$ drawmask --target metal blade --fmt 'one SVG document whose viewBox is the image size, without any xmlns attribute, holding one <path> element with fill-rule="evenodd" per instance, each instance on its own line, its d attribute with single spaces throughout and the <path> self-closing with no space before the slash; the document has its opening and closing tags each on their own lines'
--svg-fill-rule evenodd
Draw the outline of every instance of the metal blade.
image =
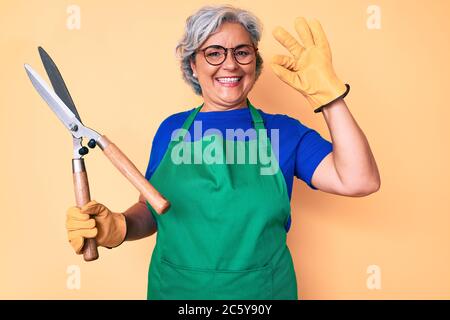
<svg viewBox="0 0 450 320">
<path fill-rule="evenodd" d="M 77 137 L 81 137 L 80 132 L 82 127 L 84 127 L 80 121 L 76 117 L 72 112 L 56 94 L 53 90 L 51 90 L 42 78 L 27 64 L 25 64 L 25 68 L 28 75 L 33 85 L 38 92 L 41 96 L 47 103 L 68 130 L 70 130 L 73 136 Z"/>
<path fill-rule="evenodd" d="M 38 47 L 39 53 L 44 66 L 51 83 L 55 92 L 60 98 L 64 103 L 72 112 L 80 122 L 82 122 L 74 103 L 72 98 L 62 77 L 62 76 L 54 62 L 48 54 L 42 47 Z"/>
</svg>

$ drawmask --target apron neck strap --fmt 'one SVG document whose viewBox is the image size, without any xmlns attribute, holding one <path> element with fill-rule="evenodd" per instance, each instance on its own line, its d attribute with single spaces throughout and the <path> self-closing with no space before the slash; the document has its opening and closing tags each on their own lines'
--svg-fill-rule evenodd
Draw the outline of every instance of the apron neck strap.
<svg viewBox="0 0 450 320">
<path fill-rule="evenodd" d="M 253 123 L 254 123 L 255 128 L 258 132 L 261 129 L 265 129 L 264 122 L 260 114 L 252 104 L 251 104 L 249 99 L 247 97 L 247 102 L 252 118 Z"/>
<path fill-rule="evenodd" d="M 188 131 L 194 120 L 197 114 L 200 110 L 203 107 L 204 103 L 199 106 L 192 112 L 191 113 L 188 117 L 183 124 L 182 128 Z"/>
</svg>

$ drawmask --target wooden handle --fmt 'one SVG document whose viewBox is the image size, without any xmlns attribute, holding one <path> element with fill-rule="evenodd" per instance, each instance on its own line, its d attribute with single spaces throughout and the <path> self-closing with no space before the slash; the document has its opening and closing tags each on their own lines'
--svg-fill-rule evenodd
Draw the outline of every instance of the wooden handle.
<svg viewBox="0 0 450 320">
<path fill-rule="evenodd" d="M 76 203 L 77 207 L 81 208 L 83 206 L 90 201 L 90 193 L 88 179 L 84 161 L 84 159 L 72 159 L 72 166 L 74 187 Z M 95 238 L 86 238 L 82 249 L 83 255 L 85 261 L 93 261 L 99 258 L 97 247 L 97 244 Z"/>
<path fill-rule="evenodd" d="M 101 136 L 97 143 L 108 158 L 121 173 L 135 186 L 158 214 L 162 214 L 168 210 L 170 206 L 170 204 L 150 183 L 139 171 L 135 166 L 118 147 L 114 144 L 105 136 Z"/>
</svg>

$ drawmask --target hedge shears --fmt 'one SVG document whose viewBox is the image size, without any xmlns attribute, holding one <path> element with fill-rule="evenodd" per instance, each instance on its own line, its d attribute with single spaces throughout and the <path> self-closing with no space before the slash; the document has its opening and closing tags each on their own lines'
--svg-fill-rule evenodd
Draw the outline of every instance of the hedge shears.
<svg viewBox="0 0 450 320">
<path fill-rule="evenodd" d="M 54 91 L 50 89 L 47 84 L 31 66 L 24 64 L 27 74 L 36 90 L 72 135 L 73 149 L 72 170 L 76 204 L 80 208 L 90 201 L 90 195 L 89 186 L 85 163 L 83 158 L 90 150 L 82 144 L 83 138 L 88 138 L 88 147 L 93 148 L 98 145 L 105 155 L 122 174 L 133 184 L 159 215 L 169 210 L 170 204 L 150 183 L 139 171 L 120 149 L 105 136 L 88 127 L 84 126 L 70 94 L 60 73 L 54 62 L 43 48 L 39 46 L 38 50 L 45 69 L 53 87 Z M 95 239 L 86 239 L 83 249 L 83 254 L 86 261 L 96 260 L 98 257 L 97 245 Z"/>
</svg>

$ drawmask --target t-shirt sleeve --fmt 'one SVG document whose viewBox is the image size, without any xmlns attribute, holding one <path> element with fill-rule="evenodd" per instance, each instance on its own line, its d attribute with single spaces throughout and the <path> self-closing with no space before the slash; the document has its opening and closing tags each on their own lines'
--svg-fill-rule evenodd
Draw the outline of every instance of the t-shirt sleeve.
<svg viewBox="0 0 450 320">
<path fill-rule="evenodd" d="M 332 151 L 332 143 L 325 139 L 316 131 L 307 127 L 300 123 L 300 131 L 301 133 L 299 142 L 296 149 L 296 157 L 294 174 L 298 178 L 302 180 L 314 190 L 318 189 L 311 184 L 311 179 L 315 170 L 322 160 L 326 156 Z"/>
<path fill-rule="evenodd" d="M 157 138 L 158 134 L 156 133 L 153 139 L 152 144 L 149 160 L 146 172 L 144 177 L 148 180 L 150 179 L 156 169 L 157 165 L 158 165 L 159 161 L 157 161 L 158 155 L 157 157 L 158 151 L 157 152 L 158 147 L 157 143 L 158 139 Z"/>
<path fill-rule="evenodd" d="M 157 168 L 162 159 L 170 141 L 171 136 L 169 131 L 168 124 L 169 120 L 167 119 L 162 122 L 157 131 L 153 139 L 151 149 L 149 160 L 145 176 L 146 179 L 149 180 Z"/>
<path fill-rule="evenodd" d="M 181 128 L 184 121 L 193 109 L 187 111 L 174 114 L 166 118 L 160 125 L 156 132 L 152 142 L 151 150 L 150 154 L 149 161 L 146 172 L 145 177 L 148 181 L 150 179 L 162 160 L 166 152 L 171 140 L 173 131 L 179 128 Z"/>
</svg>

